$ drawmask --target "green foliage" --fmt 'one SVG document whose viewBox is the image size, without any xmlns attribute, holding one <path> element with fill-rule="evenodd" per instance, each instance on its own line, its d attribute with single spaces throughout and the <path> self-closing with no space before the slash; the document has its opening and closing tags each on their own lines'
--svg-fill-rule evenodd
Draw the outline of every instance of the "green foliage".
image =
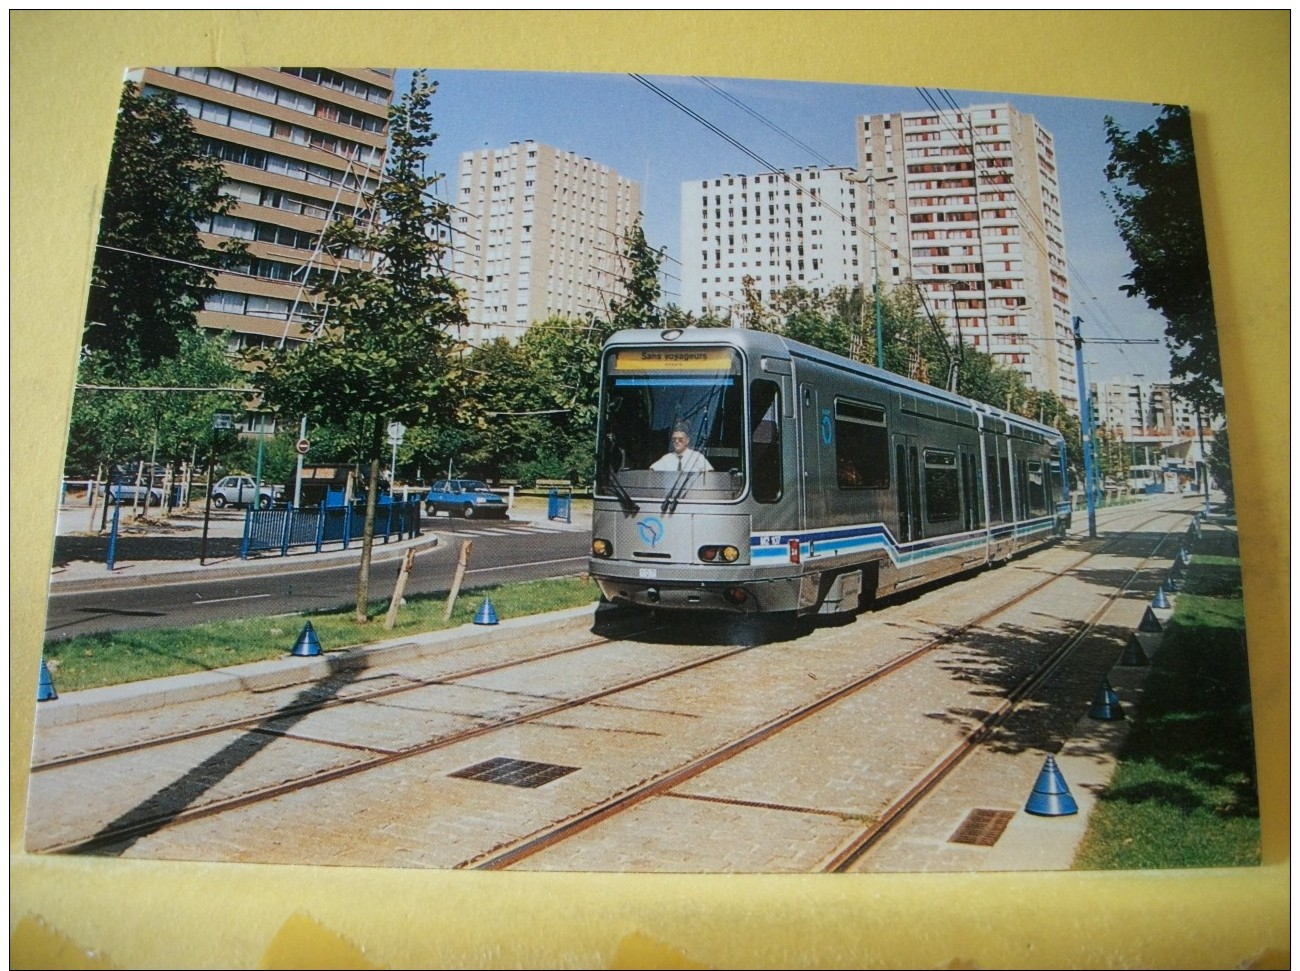
<svg viewBox="0 0 1300 971">
<path fill-rule="evenodd" d="M 213 269 L 223 257 L 221 252 L 203 248 L 195 223 L 229 211 L 236 202 L 220 193 L 225 177 L 220 161 L 203 155 L 203 141 L 169 93 L 144 97 L 129 81 L 123 89 L 100 222 L 83 338 L 85 347 L 104 356 L 95 363 L 99 373 L 111 373 L 113 363 L 124 369 L 116 382 L 138 368 L 151 368 L 180 353 L 182 338 L 195 328 L 195 315 L 214 282 Z M 232 243 L 226 251 L 240 248 Z"/>
<path fill-rule="evenodd" d="M 1190 867 L 1254 865 L 1259 862 L 1259 815 L 1239 562 L 1230 535 L 1208 533 L 1197 549 L 1159 652 L 1155 656 L 1137 716 L 1114 777 L 1089 822 L 1089 829 L 1075 863 L 1076 868 Z"/>
<path fill-rule="evenodd" d="M 1105 122 L 1111 157 L 1104 172 L 1111 184 L 1113 217 L 1133 263 L 1124 292 L 1142 298 L 1166 319 L 1166 336 L 1171 355 L 1171 371 L 1178 394 L 1210 415 L 1223 415 L 1222 376 L 1190 115 L 1187 107 L 1165 106 L 1152 127 L 1131 135 L 1121 130 L 1109 116 Z"/>
<path fill-rule="evenodd" d="M 657 274 L 663 259 L 663 252 L 649 247 L 639 217 L 623 241 L 624 257 L 627 270 L 624 280 L 625 297 L 611 299 L 609 303 L 609 323 L 612 330 L 656 328 L 663 326 L 663 316 L 658 306 L 661 290 Z"/>
<path fill-rule="evenodd" d="M 494 586 L 462 591 L 450 621 L 443 621 L 447 597 L 440 595 L 412 595 L 399 613 L 395 629 L 391 632 L 379 627 L 360 627 L 350 622 L 351 614 L 330 611 L 290 617 L 257 617 L 220 621 L 177 629 L 152 629 L 89 635 L 47 642 L 43 653 L 61 693 L 97 687 L 205 671 L 221 667 L 285 657 L 301 629 L 303 617 L 309 617 L 326 652 L 470 624 L 484 595 L 490 596 L 501 618 L 520 617 L 591 604 L 599 597 L 595 585 L 574 577 Z M 387 603 L 377 601 L 370 606 L 376 611 L 386 609 Z"/>
<path fill-rule="evenodd" d="M 1235 505 L 1235 495 L 1229 449 L 1228 431 L 1225 425 L 1217 430 L 1209 450 L 1208 464 L 1211 475 L 1214 481 L 1225 494 L 1228 507 L 1232 509 Z"/>
<path fill-rule="evenodd" d="M 132 390 L 104 390 L 79 386 L 74 397 L 65 467 L 68 474 L 92 475 L 100 463 L 128 462 L 156 455 L 158 463 L 188 461 L 197 449 L 199 460 L 206 456 L 214 413 L 219 411 L 240 412 L 244 396 L 230 392 L 195 392 Z M 177 353 L 148 366 L 133 358 L 116 359 L 106 350 L 86 352 L 77 375 L 79 385 L 110 385 L 134 388 L 238 388 L 247 384 L 247 376 L 237 369 L 226 354 L 224 338 L 207 336 L 193 327 L 176 332 Z"/>
<path fill-rule="evenodd" d="M 697 317 L 693 312 L 685 311 L 675 304 L 671 304 L 664 310 L 662 323 L 664 328 L 683 328 L 690 327 L 711 328 L 730 327 L 730 322 L 718 316 L 711 311 L 706 311 Z"/>
<path fill-rule="evenodd" d="M 446 422 L 451 410 L 454 386 L 451 331 L 465 322 L 462 293 L 439 267 L 446 247 L 438 230 L 447 223 L 448 206 L 435 200 L 431 191 L 438 178 L 425 172 L 427 148 L 434 142 L 430 105 L 436 86 L 417 70 L 408 93 L 390 108 L 389 149 L 383 181 L 366 200 L 365 212 L 374 214 L 375 222 L 363 224 L 350 217 L 331 224 L 322 237 L 323 249 L 335 259 L 337 274 L 321 273 L 312 287 L 327 308 L 325 323 L 314 339 L 293 349 L 255 349 L 247 353 L 268 404 L 286 416 L 301 416 L 345 427 L 361 424 L 362 454 L 370 463 L 355 620 L 365 622 L 379 464 L 385 448 L 385 428 L 394 420 L 409 426 Z M 359 250 L 373 255 L 374 263 L 355 265 L 345 255 Z"/>
</svg>

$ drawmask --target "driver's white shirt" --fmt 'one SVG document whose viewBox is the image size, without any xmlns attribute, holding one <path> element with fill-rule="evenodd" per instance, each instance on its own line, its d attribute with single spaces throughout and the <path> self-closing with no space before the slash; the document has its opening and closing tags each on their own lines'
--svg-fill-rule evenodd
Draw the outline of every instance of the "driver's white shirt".
<svg viewBox="0 0 1300 971">
<path fill-rule="evenodd" d="M 711 464 L 700 452 L 687 448 L 679 455 L 675 452 L 670 452 L 651 465 L 650 469 L 654 471 L 673 472 L 681 471 L 700 472 L 713 471 Z"/>
</svg>

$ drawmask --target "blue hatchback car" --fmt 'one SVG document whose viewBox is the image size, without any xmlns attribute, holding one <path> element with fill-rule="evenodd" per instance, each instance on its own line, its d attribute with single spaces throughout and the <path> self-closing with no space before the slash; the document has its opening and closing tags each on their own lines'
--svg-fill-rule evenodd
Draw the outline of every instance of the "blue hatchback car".
<svg viewBox="0 0 1300 971">
<path fill-rule="evenodd" d="M 432 516 L 441 511 L 467 518 L 478 516 L 494 516 L 505 517 L 509 506 L 503 497 L 491 491 L 487 484 L 477 480 L 454 479 L 435 481 L 425 499 L 426 512 Z"/>
</svg>

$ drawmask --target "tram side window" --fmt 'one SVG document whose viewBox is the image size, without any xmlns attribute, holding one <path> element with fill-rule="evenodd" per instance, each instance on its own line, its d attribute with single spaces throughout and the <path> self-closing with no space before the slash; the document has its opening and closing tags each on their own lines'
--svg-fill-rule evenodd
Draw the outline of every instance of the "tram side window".
<svg viewBox="0 0 1300 971">
<path fill-rule="evenodd" d="M 884 408 L 878 406 L 836 398 L 835 405 L 835 428 L 837 483 L 840 488 L 855 489 L 884 489 L 890 486 L 888 439 Z"/>
<path fill-rule="evenodd" d="M 752 480 L 752 495 L 757 502 L 770 503 L 778 502 L 782 494 L 783 476 L 779 417 L 780 413 L 779 384 L 766 380 L 755 380 L 751 387 L 750 417 L 751 425 L 750 433 Z"/>
<path fill-rule="evenodd" d="M 1028 500 L 1030 514 L 1041 515 L 1047 512 L 1047 503 L 1043 465 L 1040 461 L 1028 461 L 1027 466 Z"/>
<path fill-rule="evenodd" d="M 926 502 L 926 517 L 928 522 L 935 523 L 956 520 L 960 517 L 960 500 L 958 475 L 955 453 L 928 449 L 924 453 L 924 486 Z"/>
<path fill-rule="evenodd" d="M 1005 497 L 1004 504 L 1004 521 L 1014 520 L 1020 515 L 1021 510 L 1016 509 L 1013 502 L 1014 496 L 1013 486 L 1010 473 L 1010 464 L 1008 456 L 999 456 L 998 465 Z"/>
<path fill-rule="evenodd" d="M 986 462 L 986 485 L 991 523 L 997 523 L 1006 521 L 1006 516 L 1003 510 L 1003 496 L 996 455 L 988 455 Z"/>
</svg>

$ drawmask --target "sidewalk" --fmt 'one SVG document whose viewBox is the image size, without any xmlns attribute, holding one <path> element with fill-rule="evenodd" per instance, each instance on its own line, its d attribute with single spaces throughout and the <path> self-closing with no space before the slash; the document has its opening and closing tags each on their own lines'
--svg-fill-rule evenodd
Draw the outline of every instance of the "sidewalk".
<svg viewBox="0 0 1300 971">
<path fill-rule="evenodd" d="M 311 546 L 291 548 L 287 557 L 272 551 L 255 553 L 245 560 L 239 557 L 244 527 L 244 511 L 213 510 L 209 519 L 206 563 L 200 567 L 198 555 L 203 527 L 202 509 L 175 513 L 164 519 L 152 508 L 150 517 L 133 522 L 125 506 L 120 522 L 113 571 L 106 569 L 109 534 L 88 532 L 90 511 L 85 505 L 73 504 L 59 507 L 50 587 L 63 591 L 104 589 L 152 583 L 183 582 L 205 578 L 322 569 L 360 560 L 361 540 L 353 539 L 345 550 L 340 542 L 330 543 L 319 554 Z M 422 520 L 422 536 L 376 540 L 372 554 L 374 563 L 396 560 L 410 549 L 422 551 L 437 547 L 454 526 L 447 516 L 425 516 Z M 508 520 L 520 523 L 547 523 L 545 501 L 521 500 L 512 509 Z M 577 530 L 590 528 L 590 511 L 575 508 L 571 528 Z M 454 525 L 462 530 L 481 524 L 479 520 L 457 520 Z"/>
</svg>

